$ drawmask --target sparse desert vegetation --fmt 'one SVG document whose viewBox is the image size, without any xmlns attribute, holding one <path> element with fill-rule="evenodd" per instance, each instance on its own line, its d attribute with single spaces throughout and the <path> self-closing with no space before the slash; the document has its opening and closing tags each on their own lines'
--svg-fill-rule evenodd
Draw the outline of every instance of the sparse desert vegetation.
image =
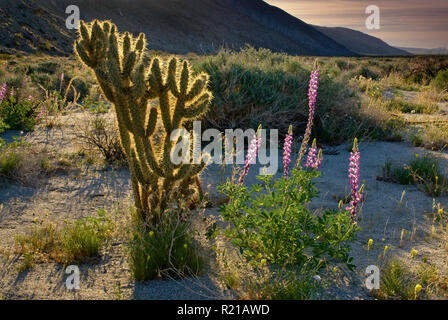
<svg viewBox="0 0 448 320">
<path fill-rule="evenodd" d="M 36 54 L 0 56 L 0 260 L 0 290 L 2 298 L 72 298 L 68 290 L 42 281 L 41 273 L 62 280 L 64 267 L 76 263 L 85 275 L 78 299 L 134 299 L 230 298 L 237 299 L 435 299 L 448 298 L 447 249 L 447 171 L 448 58 L 443 56 L 423 57 L 318 57 L 294 56 L 248 46 L 236 51 L 224 49 L 213 55 L 174 55 L 146 50 L 146 37 L 120 33 L 111 22 L 82 24 L 74 55 L 65 57 Z M 204 157 L 195 162 L 173 164 L 170 157 L 178 151 L 171 136 L 176 128 L 191 134 L 194 120 L 200 121 L 204 129 L 214 129 L 222 136 L 229 129 L 253 129 L 254 135 L 246 138 L 246 148 L 231 151 L 233 156 L 242 153 L 245 164 L 208 164 Z M 252 161 L 274 144 L 280 168 L 273 175 L 260 175 L 262 166 Z M 365 268 L 375 264 L 381 269 L 381 289 L 370 291 L 365 287 Z M 278 129 L 279 143 L 261 135 L 261 129 Z M 188 151 L 196 146 L 188 140 Z"/>
</svg>

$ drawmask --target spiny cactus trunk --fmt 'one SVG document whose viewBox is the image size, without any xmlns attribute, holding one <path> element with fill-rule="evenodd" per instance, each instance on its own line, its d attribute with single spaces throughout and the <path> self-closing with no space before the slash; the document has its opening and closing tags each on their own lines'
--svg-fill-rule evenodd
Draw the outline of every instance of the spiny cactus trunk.
<svg viewBox="0 0 448 320">
<path fill-rule="evenodd" d="M 209 75 L 201 74 L 192 79 L 189 65 L 184 61 L 180 67 L 176 58 L 171 58 L 166 67 L 161 67 L 160 59 L 156 57 L 148 64 L 143 57 L 146 46 L 145 34 L 140 34 L 136 40 L 129 33 L 119 34 L 115 25 L 107 21 L 95 21 L 89 24 L 80 22 L 79 38 L 75 43 L 75 51 L 82 62 L 93 70 L 105 97 L 114 105 L 120 134 L 120 140 L 128 160 L 131 176 L 135 205 L 142 219 L 152 219 L 152 223 L 158 223 L 161 214 L 166 210 L 173 199 L 183 198 L 189 201 L 202 194 L 199 175 L 205 165 L 203 159 L 197 164 L 190 163 L 176 165 L 171 162 L 171 154 L 176 143 L 170 139 L 173 130 L 183 128 L 186 122 L 198 118 L 207 111 L 212 95 L 207 89 Z M 154 100 L 158 101 L 158 107 L 151 106 Z"/>
</svg>

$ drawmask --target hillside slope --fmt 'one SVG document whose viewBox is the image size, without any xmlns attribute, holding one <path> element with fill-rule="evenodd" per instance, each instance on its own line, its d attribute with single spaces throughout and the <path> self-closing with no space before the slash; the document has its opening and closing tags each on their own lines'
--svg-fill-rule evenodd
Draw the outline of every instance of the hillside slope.
<svg viewBox="0 0 448 320">
<path fill-rule="evenodd" d="M 39 5 L 34 1 L 4 0 L 0 0 L 0 53 L 6 52 L 9 53 L 17 51 L 28 52 L 34 52 L 39 51 L 47 53 L 60 55 L 68 53 L 72 48 L 74 33 L 66 29 L 65 24 L 65 20 L 59 16 Z"/>
<path fill-rule="evenodd" d="M 7 18 L 3 22 L 8 31 L 8 35 L 0 40 L 0 46 L 19 49 L 25 51 L 35 51 L 46 47 L 50 53 L 69 52 L 76 32 L 65 29 L 65 8 L 69 5 L 78 5 L 81 12 L 81 18 L 88 21 L 95 19 L 110 19 L 116 23 L 120 30 L 126 30 L 135 33 L 144 32 L 148 35 L 150 49 L 160 50 L 184 54 L 189 52 L 202 53 L 214 53 L 222 47 L 237 49 L 247 44 L 257 47 L 262 47 L 291 54 L 310 55 L 354 55 L 351 51 L 300 20 L 275 7 L 270 6 L 261 0 L 129 0 L 24 0 L 18 1 L 0 0 L 2 11 L 7 11 Z M 29 33 L 29 37 L 17 43 L 15 35 L 19 33 Z M 23 6 L 27 7 L 27 15 L 23 16 Z M 34 44 L 39 38 L 43 45 Z M 24 32 L 27 28 L 31 32 Z M 40 12 L 38 16 L 35 12 Z"/>
<path fill-rule="evenodd" d="M 384 41 L 380 39 L 361 32 L 359 31 L 341 27 L 331 27 L 313 26 L 318 30 L 329 37 L 338 42 L 350 50 L 361 55 L 410 55 L 409 52 L 391 46 Z"/>
</svg>

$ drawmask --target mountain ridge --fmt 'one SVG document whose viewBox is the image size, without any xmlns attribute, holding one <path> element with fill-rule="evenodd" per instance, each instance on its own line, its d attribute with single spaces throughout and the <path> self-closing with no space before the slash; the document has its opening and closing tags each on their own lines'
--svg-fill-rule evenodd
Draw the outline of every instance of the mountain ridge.
<svg viewBox="0 0 448 320">
<path fill-rule="evenodd" d="M 272 6 L 261 0 L 127 0 L 39 0 L 0 0 L 0 25 L 4 32 L 0 33 L 0 52 L 12 52 L 16 51 L 29 52 L 43 51 L 52 54 L 71 54 L 73 41 L 77 37 L 76 30 L 65 30 L 65 20 L 68 16 L 64 9 L 69 5 L 77 5 L 80 9 L 82 19 L 88 21 L 95 19 L 110 19 L 117 25 L 120 31 L 128 31 L 134 34 L 144 32 L 147 36 L 150 49 L 180 54 L 194 53 L 199 54 L 214 54 L 222 48 L 237 49 L 249 44 L 257 48 L 262 47 L 273 51 L 296 55 L 325 56 L 357 56 L 356 46 L 347 47 L 347 41 L 343 41 L 334 35 L 330 36 L 318 28 L 309 25 L 279 8 Z"/>
<path fill-rule="evenodd" d="M 368 56 L 377 55 L 387 55 L 391 56 L 396 55 L 410 55 L 410 53 L 402 49 L 391 46 L 381 39 L 356 30 L 342 27 L 333 27 L 313 26 L 318 30 L 343 45 L 350 50 L 359 54 Z"/>
</svg>

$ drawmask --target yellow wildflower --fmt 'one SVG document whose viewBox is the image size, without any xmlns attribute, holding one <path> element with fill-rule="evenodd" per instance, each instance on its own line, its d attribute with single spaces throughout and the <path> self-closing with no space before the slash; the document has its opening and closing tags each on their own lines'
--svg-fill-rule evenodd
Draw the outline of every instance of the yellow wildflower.
<svg viewBox="0 0 448 320">
<path fill-rule="evenodd" d="M 368 251 L 370 251 L 370 249 L 373 244 L 373 239 L 369 239 L 368 242 Z"/>
<path fill-rule="evenodd" d="M 422 291 L 422 286 L 419 284 L 418 283 L 415 287 L 414 291 L 415 297 L 416 300 L 418 298 L 418 294 Z"/>
</svg>

